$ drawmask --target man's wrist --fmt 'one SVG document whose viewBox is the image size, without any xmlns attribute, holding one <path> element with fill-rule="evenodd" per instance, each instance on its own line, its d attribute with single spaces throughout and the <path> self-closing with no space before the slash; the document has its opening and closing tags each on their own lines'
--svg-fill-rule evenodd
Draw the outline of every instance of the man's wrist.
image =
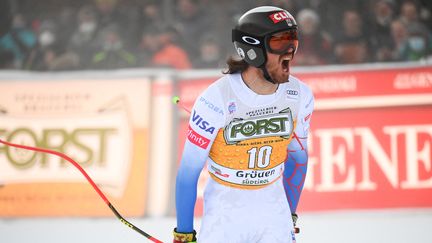
<svg viewBox="0 0 432 243">
<path fill-rule="evenodd" d="M 192 243 L 196 242 L 196 231 L 190 232 L 184 233 L 186 232 L 177 232 L 177 228 L 176 227 L 173 231 L 173 243 Z"/>
</svg>

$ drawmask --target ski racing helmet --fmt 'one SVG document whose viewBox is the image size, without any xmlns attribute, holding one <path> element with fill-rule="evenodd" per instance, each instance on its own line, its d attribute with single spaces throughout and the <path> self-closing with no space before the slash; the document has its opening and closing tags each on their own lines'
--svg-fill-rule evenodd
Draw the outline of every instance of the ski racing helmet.
<svg viewBox="0 0 432 243">
<path fill-rule="evenodd" d="M 263 69 L 264 77 L 269 81 L 274 83 L 267 71 L 265 65 L 267 61 L 267 52 L 278 54 L 285 54 L 290 48 L 294 49 L 294 54 L 298 47 L 298 39 L 297 35 L 298 27 L 294 17 L 286 10 L 277 7 L 269 6 L 262 6 L 251 9 L 240 17 L 232 32 L 232 41 L 239 56 L 247 63 L 255 67 Z M 275 38 L 271 35 L 284 31 L 284 35 Z"/>
</svg>

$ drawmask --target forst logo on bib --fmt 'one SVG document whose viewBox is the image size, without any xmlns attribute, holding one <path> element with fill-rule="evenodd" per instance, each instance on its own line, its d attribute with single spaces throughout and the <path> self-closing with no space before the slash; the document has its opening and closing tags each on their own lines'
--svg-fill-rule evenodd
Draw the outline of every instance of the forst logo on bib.
<svg viewBox="0 0 432 243">
<path fill-rule="evenodd" d="M 238 119 L 234 120 L 228 124 L 225 128 L 224 133 L 224 137 L 227 144 L 234 144 L 241 141 L 248 139 L 264 137 L 271 136 L 278 136 L 286 138 L 290 137 L 294 128 L 291 110 L 288 108 L 276 114 L 273 114 L 269 116 L 259 117 L 254 118 L 250 119 Z"/>
</svg>

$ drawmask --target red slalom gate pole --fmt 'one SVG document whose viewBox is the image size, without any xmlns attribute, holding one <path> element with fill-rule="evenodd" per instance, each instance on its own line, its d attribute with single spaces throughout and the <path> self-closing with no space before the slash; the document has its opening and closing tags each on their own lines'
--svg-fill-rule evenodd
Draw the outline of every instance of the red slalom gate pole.
<svg viewBox="0 0 432 243">
<path fill-rule="evenodd" d="M 110 202 L 105 195 L 99 188 L 87 173 L 78 163 L 68 156 L 66 154 L 52 150 L 48 149 L 28 146 L 11 143 L 0 139 L 0 143 L 4 144 L 4 145 L 22 149 L 51 154 L 60 157 L 65 160 L 69 162 L 77 168 L 83 175 L 91 185 L 101 198 L 111 210 L 119 220 L 127 226 L 145 237 L 151 241 L 155 243 L 163 243 L 163 242 L 153 237 L 136 226 L 131 223 L 122 216 Z"/>
</svg>

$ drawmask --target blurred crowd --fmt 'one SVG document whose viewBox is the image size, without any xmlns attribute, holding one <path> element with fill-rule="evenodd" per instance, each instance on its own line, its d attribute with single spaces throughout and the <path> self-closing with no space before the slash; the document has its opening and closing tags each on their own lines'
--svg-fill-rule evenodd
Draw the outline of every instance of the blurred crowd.
<svg viewBox="0 0 432 243">
<path fill-rule="evenodd" d="M 223 68 L 227 57 L 235 54 L 231 41 L 231 30 L 239 16 L 252 7 L 264 5 L 273 5 L 287 9 L 294 15 L 299 25 L 299 35 L 300 45 L 294 61 L 297 66 L 428 60 L 432 59 L 432 0 L 290 0 L 280 1 L 270 0 L 256 1 L 234 0 L 59 0 L 15 0 L 10 2 L 11 25 L 7 32 L 0 37 L 0 68 L 44 71 L 149 67 L 159 67 L 179 69 L 202 68 Z"/>
</svg>

